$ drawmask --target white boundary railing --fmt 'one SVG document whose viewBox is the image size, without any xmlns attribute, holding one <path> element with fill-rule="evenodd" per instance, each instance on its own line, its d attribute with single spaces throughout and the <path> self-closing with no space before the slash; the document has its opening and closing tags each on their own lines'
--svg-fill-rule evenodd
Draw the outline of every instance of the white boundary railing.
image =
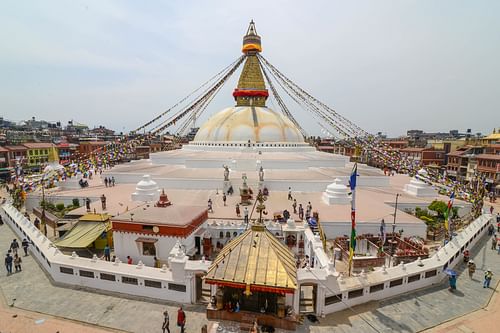
<svg viewBox="0 0 500 333">
<path fill-rule="evenodd" d="M 207 270 L 210 262 L 206 261 L 190 261 L 186 258 L 172 259 L 176 267 L 182 268 L 173 273 L 170 269 L 166 268 L 159 269 L 142 265 L 130 265 L 126 263 L 105 261 L 95 257 L 92 259 L 80 257 L 73 255 L 65 255 L 22 214 L 10 204 L 6 204 L 0 207 L 0 214 L 5 222 L 21 240 L 25 238 L 30 242 L 29 250 L 31 254 L 56 283 L 79 286 L 108 291 L 185 303 L 194 303 L 195 275 Z"/>
<path fill-rule="evenodd" d="M 479 217 L 460 232 L 451 241 L 441 248 L 432 257 L 388 268 L 381 268 L 373 272 L 369 272 L 351 277 L 344 277 L 336 273 L 332 263 L 325 264 L 325 257 L 327 257 L 319 243 L 313 241 L 313 245 L 318 267 L 298 270 L 297 276 L 299 285 L 317 285 L 316 315 L 322 315 L 340 311 L 352 306 L 375 300 L 379 300 L 427 287 L 442 282 L 446 275 L 442 272 L 447 268 L 452 268 L 463 260 L 462 252 L 466 249 L 471 249 L 487 232 L 488 226 L 493 220 L 492 215 L 486 214 Z M 298 308 L 299 298 L 296 294 L 295 303 Z"/>
</svg>

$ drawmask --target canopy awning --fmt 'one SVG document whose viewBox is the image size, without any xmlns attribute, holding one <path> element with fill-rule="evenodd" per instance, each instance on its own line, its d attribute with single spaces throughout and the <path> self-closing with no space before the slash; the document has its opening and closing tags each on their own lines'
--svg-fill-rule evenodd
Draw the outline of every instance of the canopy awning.
<svg viewBox="0 0 500 333">
<path fill-rule="evenodd" d="M 234 239 L 224 247 L 210 267 L 205 278 L 206 283 L 237 288 L 246 288 L 255 291 L 260 291 L 276 293 L 294 293 L 297 288 L 297 271 L 294 257 L 290 250 L 262 225 L 255 225 L 248 230 Z"/>
<path fill-rule="evenodd" d="M 98 238 L 100 237 L 103 232 L 107 230 L 107 223 L 99 222 L 86 222 L 80 221 L 61 238 L 53 243 L 58 247 L 75 248 L 86 248 Z"/>
<path fill-rule="evenodd" d="M 136 239 L 135 242 L 151 243 L 155 243 L 159 240 L 158 239 L 150 238 L 140 237 Z"/>
</svg>

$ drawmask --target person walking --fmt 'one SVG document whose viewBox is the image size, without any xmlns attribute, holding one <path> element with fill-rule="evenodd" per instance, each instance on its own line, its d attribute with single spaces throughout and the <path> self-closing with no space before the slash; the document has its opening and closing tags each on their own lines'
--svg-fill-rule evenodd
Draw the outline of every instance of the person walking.
<svg viewBox="0 0 500 333">
<path fill-rule="evenodd" d="M 91 211 L 90 203 L 91 205 L 91 201 L 88 197 L 85 199 L 86 211 L 89 212 Z"/>
<path fill-rule="evenodd" d="M 235 208 L 236 210 L 237 217 L 240 217 L 241 216 L 240 207 L 238 203 L 237 203 Z"/>
<path fill-rule="evenodd" d="M 111 178 L 111 182 L 113 187 L 115 186 L 115 179 L 113 175 Z"/>
<path fill-rule="evenodd" d="M 108 179 L 106 176 L 104 179 L 105 186 L 108 187 Z"/>
<path fill-rule="evenodd" d="M 246 207 L 244 207 L 244 222 L 247 224 L 249 221 L 249 217 L 248 213 L 249 215 L 248 208 Z"/>
<path fill-rule="evenodd" d="M 489 268 L 485 273 L 484 276 L 483 288 L 489 288 L 492 278 L 493 274 Z"/>
<path fill-rule="evenodd" d="M 178 311 L 177 318 L 177 324 L 181 329 L 180 333 L 184 333 L 184 329 L 186 321 L 186 316 L 184 311 L 183 310 L 182 306 L 181 305 Z"/>
<path fill-rule="evenodd" d="M 21 266 L 22 260 L 20 256 L 19 257 L 17 253 L 16 253 L 14 257 L 14 260 L 15 272 L 19 272 L 22 271 Z"/>
<path fill-rule="evenodd" d="M 24 256 L 28 256 L 28 252 L 26 251 L 28 251 L 29 243 L 27 239 L 25 237 L 22 242 L 22 246 L 24 251 Z"/>
<path fill-rule="evenodd" d="M 496 234 L 494 235 L 493 236 L 491 240 L 491 248 L 492 250 L 496 250 L 497 239 L 496 238 Z"/>
<path fill-rule="evenodd" d="M 167 332 L 170 333 L 169 324 L 169 315 L 167 310 L 165 310 L 163 314 L 164 316 L 164 320 L 162 326 L 163 333 Z"/>
<path fill-rule="evenodd" d="M 107 243 L 104 249 L 104 256 L 106 261 L 110 261 L 111 259 L 110 252 L 110 248 L 108 244 Z"/>
<path fill-rule="evenodd" d="M 5 262 L 5 266 L 7 271 L 7 275 L 13 274 L 12 273 L 12 265 L 13 259 L 9 252 L 8 254 L 7 252 L 4 262 Z"/>
<path fill-rule="evenodd" d="M 226 206 L 226 202 L 227 198 L 225 193 L 224 192 L 222 197 L 224 206 Z"/>
<path fill-rule="evenodd" d="M 213 209 L 212 200 L 210 199 L 208 199 L 208 212 L 213 213 Z"/>
<path fill-rule="evenodd" d="M 297 202 L 295 198 L 294 197 L 292 206 L 293 210 L 293 213 L 296 214 L 297 214 Z"/>
<path fill-rule="evenodd" d="M 288 192 L 288 200 L 292 200 L 293 199 L 292 194 L 291 187 L 289 187 Z"/>
<path fill-rule="evenodd" d="M 16 239 L 13 239 L 13 240 L 10 246 L 10 250 L 12 250 L 12 252 L 14 255 L 18 253 L 17 252 L 19 248 L 19 244 Z"/>
<path fill-rule="evenodd" d="M 456 275 L 450 275 L 449 278 L 449 286 L 450 284 L 449 290 L 452 291 L 457 289 L 456 284 L 457 279 Z"/>
<path fill-rule="evenodd" d="M 472 279 L 474 272 L 475 274 L 476 266 L 473 260 L 470 260 L 468 263 L 468 273 L 470 278 Z"/>
<path fill-rule="evenodd" d="M 299 204 L 298 213 L 299 211 L 299 219 L 302 220 L 303 220 L 304 216 L 304 210 L 302 204 Z"/>
<path fill-rule="evenodd" d="M 101 197 L 100 200 L 101 198 L 102 209 L 103 211 L 106 210 L 106 198 L 104 194 L 103 193 Z"/>
</svg>

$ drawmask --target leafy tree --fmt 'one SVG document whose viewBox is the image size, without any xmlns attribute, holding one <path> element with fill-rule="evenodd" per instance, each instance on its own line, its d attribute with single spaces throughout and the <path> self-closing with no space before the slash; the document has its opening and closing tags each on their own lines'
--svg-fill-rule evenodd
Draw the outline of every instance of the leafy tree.
<svg viewBox="0 0 500 333">
<path fill-rule="evenodd" d="M 437 215 L 438 218 L 443 219 L 444 219 L 445 215 L 445 211 L 446 212 L 448 208 L 446 203 L 442 201 L 438 200 L 434 200 L 428 207 L 429 210 L 434 211 Z"/>
</svg>

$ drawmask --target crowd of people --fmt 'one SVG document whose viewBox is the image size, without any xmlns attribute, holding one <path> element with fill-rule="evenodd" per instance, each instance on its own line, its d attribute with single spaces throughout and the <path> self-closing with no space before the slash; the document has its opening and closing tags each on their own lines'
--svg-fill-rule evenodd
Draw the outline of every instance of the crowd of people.
<svg viewBox="0 0 500 333">
<path fill-rule="evenodd" d="M 16 238 L 11 243 L 5 258 L 4 262 L 8 276 L 13 274 L 13 265 L 15 270 L 15 274 L 22 271 L 22 261 L 20 251 L 20 247 L 22 247 L 24 252 L 24 256 L 28 256 L 29 243 L 27 239 L 23 239 L 21 246 L 20 246 Z"/>
</svg>

